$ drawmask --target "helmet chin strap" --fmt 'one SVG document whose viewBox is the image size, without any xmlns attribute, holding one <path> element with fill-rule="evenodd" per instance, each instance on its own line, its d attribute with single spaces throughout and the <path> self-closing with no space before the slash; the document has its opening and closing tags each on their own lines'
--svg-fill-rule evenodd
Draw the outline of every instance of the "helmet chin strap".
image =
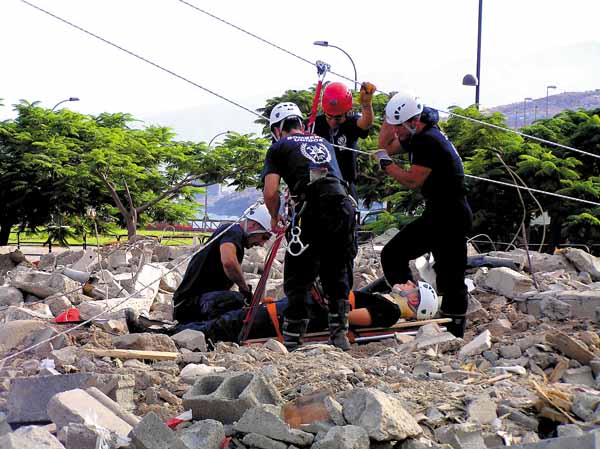
<svg viewBox="0 0 600 449">
<path fill-rule="evenodd" d="M 282 132 L 286 117 L 279 122 L 279 126 L 275 126 L 280 129 L 280 135 Z M 277 142 L 280 138 L 276 136 L 276 134 L 272 131 L 271 130 L 271 134 L 275 142 Z"/>
<path fill-rule="evenodd" d="M 415 135 L 417 131 L 416 126 L 414 127 L 409 126 L 405 121 L 402 125 L 405 129 L 409 131 L 410 135 L 413 136 Z"/>
</svg>

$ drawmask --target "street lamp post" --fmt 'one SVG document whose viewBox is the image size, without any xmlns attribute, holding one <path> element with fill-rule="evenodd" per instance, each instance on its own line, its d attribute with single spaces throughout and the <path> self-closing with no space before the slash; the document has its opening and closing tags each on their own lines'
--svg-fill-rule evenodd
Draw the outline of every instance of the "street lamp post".
<svg viewBox="0 0 600 449">
<path fill-rule="evenodd" d="M 526 126 L 527 118 L 527 112 L 526 108 L 527 104 L 527 101 L 532 101 L 532 99 L 531 97 L 527 97 L 525 98 L 524 99 L 524 111 L 523 126 Z"/>
<path fill-rule="evenodd" d="M 51 110 L 52 112 L 61 104 L 65 102 L 70 102 L 79 101 L 81 100 L 77 97 L 70 97 L 67 99 L 62 100 L 55 105 Z"/>
<path fill-rule="evenodd" d="M 558 87 L 554 85 L 548 85 L 546 89 L 547 89 L 546 98 L 546 120 L 548 117 L 549 110 L 548 106 L 549 102 L 548 98 L 549 94 L 549 89 L 555 89 Z"/>
<path fill-rule="evenodd" d="M 475 86 L 475 106 L 479 111 L 480 93 L 480 77 L 481 55 L 481 47 L 482 25 L 482 6 L 483 0 L 479 0 L 478 21 L 477 55 L 476 64 L 476 75 L 467 74 L 463 77 L 462 84 L 468 86 Z"/>
<path fill-rule="evenodd" d="M 537 115 L 538 107 L 535 103 L 534 105 L 534 123 L 537 119 Z"/>
<path fill-rule="evenodd" d="M 345 54 L 350 60 L 352 64 L 354 72 L 354 91 L 358 90 L 357 87 L 358 82 L 356 81 L 358 80 L 356 67 L 354 62 L 350 55 L 345 51 L 341 48 L 337 46 L 331 44 L 327 41 L 314 41 L 313 44 L 318 46 L 335 48 L 339 50 Z"/>
<path fill-rule="evenodd" d="M 208 218 L 209 220 L 208 213 L 207 201 L 208 199 L 208 189 L 209 188 L 205 187 L 204 209 L 203 225 L 206 230 Z M 231 131 L 227 130 L 219 133 L 213 136 L 209 142 L 207 147 L 211 148 L 211 146 L 214 140 L 220 136 L 230 133 Z"/>
</svg>

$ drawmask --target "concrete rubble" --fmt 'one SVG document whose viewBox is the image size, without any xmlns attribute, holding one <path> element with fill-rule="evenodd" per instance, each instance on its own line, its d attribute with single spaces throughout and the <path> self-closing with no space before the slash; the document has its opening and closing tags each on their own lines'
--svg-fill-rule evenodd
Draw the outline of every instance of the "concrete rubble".
<svg viewBox="0 0 600 449">
<path fill-rule="evenodd" d="M 127 333 L 122 309 L 132 307 L 151 318 L 172 320 L 172 295 L 182 278 L 192 247 L 171 247 L 144 241 L 44 256 L 35 266 L 15 250 L 0 249 L 0 357 L 16 355 L 0 364 L 0 448 L 129 449 L 179 448 L 184 449 L 359 449 L 490 448 L 508 446 L 521 449 L 600 448 L 600 335 L 600 259 L 579 249 L 567 248 L 550 255 L 519 250 L 485 253 L 492 260 L 510 260 L 513 267 L 471 267 L 466 275 L 475 285 L 468 313 L 469 321 L 465 338 L 456 338 L 435 322 L 421 327 L 412 336 L 399 332 L 395 338 L 354 346 L 347 354 L 325 344 L 310 344 L 290 353 L 276 339 L 250 346 L 219 342 L 209 352 L 204 334 L 190 330 L 171 336 Z M 381 276 L 378 252 L 394 234 L 392 230 L 360 247 L 354 273 L 355 288 L 363 286 Z M 249 250 L 242 266 L 250 282 L 255 286 L 264 268 L 265 248 Z M 278 253 L 267 289 L 267 296 L 282 297 L 284 247 Z M 90 324 L 59 336 L 74 324 L 56 324 L 54 318 L 75 307 L 83 319 L 93 318 Z M 149 351 L 154 355 L 171 354 L 163 360 L 96 355 L 100 351 Z M 17 352 L 33 345 L 38 345 L 26 353 Z"/>
</svg>

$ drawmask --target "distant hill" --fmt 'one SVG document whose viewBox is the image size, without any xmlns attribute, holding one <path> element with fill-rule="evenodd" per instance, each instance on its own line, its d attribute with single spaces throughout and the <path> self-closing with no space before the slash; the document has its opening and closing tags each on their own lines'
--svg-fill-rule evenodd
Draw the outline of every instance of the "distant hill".
<svg viewBox="0 0 600 449">
<path fill-rule="evenodd" d="M 513 128 L 518 128 L 530 124 L 537 119 L 546 118 L 546 97 L 533 99 L 532 101 L 513 103 L 489 108 L 488 111 L 493 112 L 500 112 L 507 117 L 507 124 Z M 591 109 L 600 108 L 600 89 L 583 92 L 566 92 L 548 96 L 548 117 L 551 117 L 565 110 Z"/>
</svg>

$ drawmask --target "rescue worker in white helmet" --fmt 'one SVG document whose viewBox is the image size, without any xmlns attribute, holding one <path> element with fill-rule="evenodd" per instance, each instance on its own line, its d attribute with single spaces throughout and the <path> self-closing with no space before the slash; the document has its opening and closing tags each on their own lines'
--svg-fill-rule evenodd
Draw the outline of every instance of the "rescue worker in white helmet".
<svg viewBox="0 0 600 449">
<path fill-rule="evenodd" d="M 174 318 L 180 324 L 209 320 L 215 318 L 228 311 L 250 304 L 252 297 L 252 292 L 244 277 L 241 265 L 245 250 L 254 246 L 263 246 L 271 237 L 271 224 L 270 215 L 265 205 L 251 208 L 246 214 L 246 218 L 220 235 L 230 224 L 223 224 L 216 229 L 207 244 L 207 248 L 193 256 L 189 263 L 181 283 L 174 294 Z M 240 291 L 230 290 L 235 283 Z"/>
<path fill-rule="evenodd" d="M 381 253 L 381 260 L 385 278 L 389 285 L 402 284 L 412 280 L 408 262 L 428 252 L 432 252 L 435 260 L 436 283 L 438 290 L 443 297 L 441 316 L 453 319 L 448 325 L 448 330 L 460 338 L 464 335 L 468 295 L 464 280 L 467 258 L 466 237 L 472 227 L 472 212 L 466 199 L 463 164 L 454 146 L 442 132 L 430 114 L 422 118 L 423 104 L 419 98 L 407 92 L 398 92 L 389 101 L 385 109 L 385 119 L 379 135 L 379 150 L 373 153 L 382 170 L 405 187 L 420 190 L 425 199 L 425 210 L 421 216 L 406 226 L 386 244 Z M 411 168 L 406 170 L 394 163 L 390 156 L 402 151 L 408 153 Z"/>
<path fill-rule="evenodd" d="M 301 344 L 308 325 L 308 316 L 305 301 L 315 279 L 319 276 L 328 302 L 328 315 L 330 342 L 343 350 L 351 349 L 347 336 L 349 307 L 348 298 L 350 288 L 348 270 L 351 265 L 354 244 L 355 212 L 342 179 L 335 152 L 330 143 L 319 136 L 304 134 L 303 115 L 295 104 L 287 102 L 275 105 L 270 115 L 270 129 L 276 141 L 268 150 L 263 171 L 265 203 L 271 215 L 274 228 L 279 221 L 280 201 L 279 188 L 281 180 L 285 181 L 296 204 L 292 218 L 290 228 L 292 238 L 289 242 L 284 264 L 284 289 L 290 305 L 285 309 L 282 330 L 285 344 L 290 350 Z"/>
</svg>

